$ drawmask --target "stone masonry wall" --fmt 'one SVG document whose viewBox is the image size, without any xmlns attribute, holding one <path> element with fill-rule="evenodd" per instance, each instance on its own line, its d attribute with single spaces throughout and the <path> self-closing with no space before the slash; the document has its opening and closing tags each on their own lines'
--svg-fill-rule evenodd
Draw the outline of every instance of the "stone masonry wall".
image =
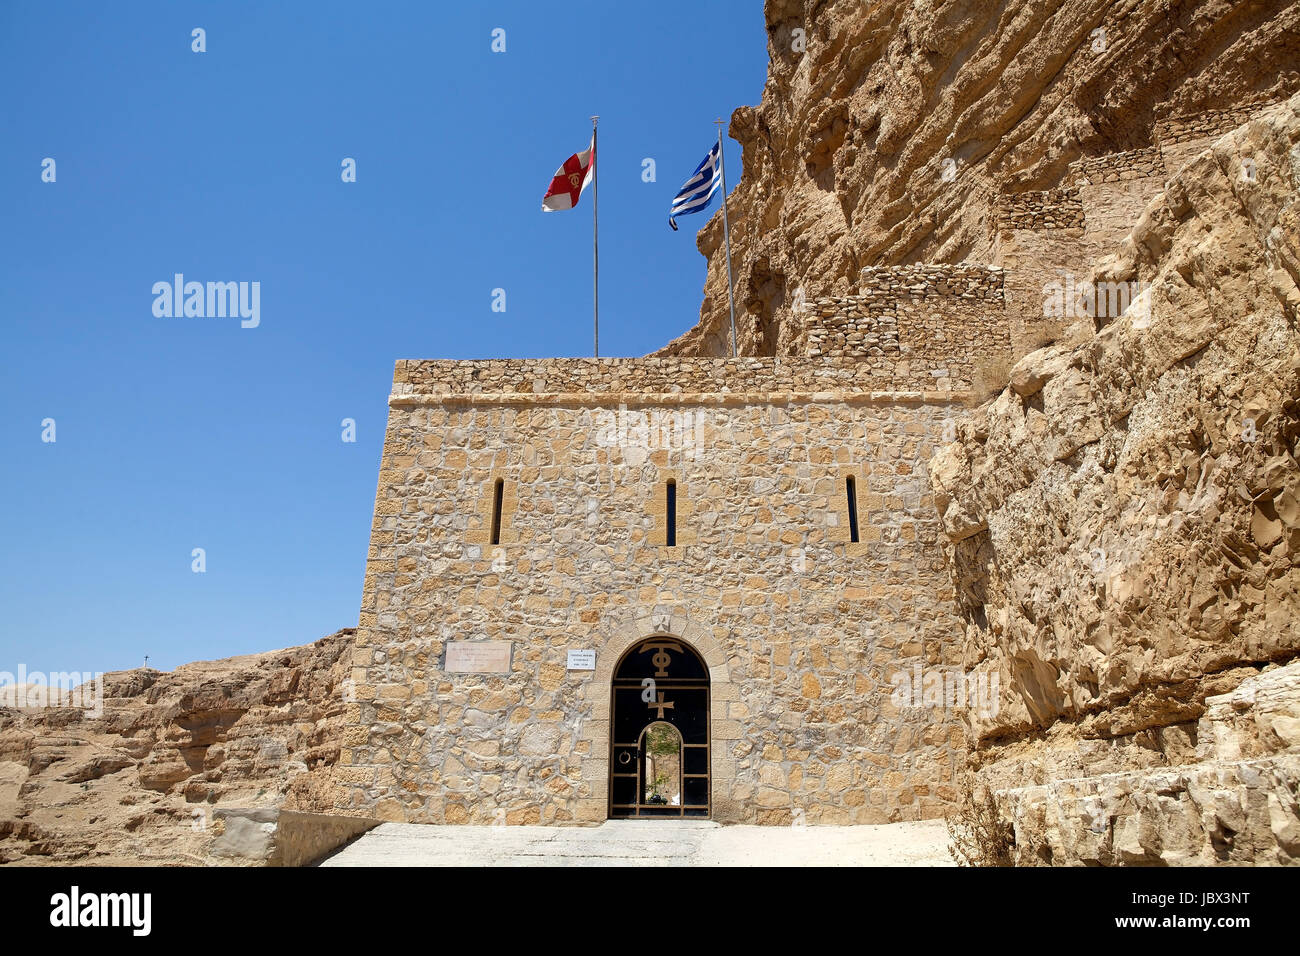
<svg viewBox="0 0 1300 956">
<path fill-rule="evenodd" d="M 1072 288 L 1085 281 L 1095 259 L 1123 239 L 1148 201 L 1163 185 L 1164 163 L 1158 146 L 1083 158 L 1071 164 L 1067 187 L 1004 197 L 999 223 L 1001 231 L 996 262 L 1006 267 L 1007 322 L 1016 358 L 1057 339 L 1075 319 L 1044 308 L 1054 288 Z"/>
<path fill-rule="evenodd" d="M 1165 166 L 1164 175 L 1170 177 L 1224 134 L 1247 122 L 1251 117 L 1272 104 L 1263 102 L 1254 104 L 1245 104 L 1232 108 L 1166 118 L 1156 122 L 1155 137 L 1160 147 Z"/>
<path fill-rule="evenodd" d="M 1164 118 L 1156 121 L 1155 135 L 1161 146 L 1189 142 L 1223 134 L 1248 121 L 1253 115 L 1274 104 L 1270 101 L 1250 104 L 1244 104 L 1230 108 Z"/>
<path fill-rule="evenodd" d="M 811 356 L 854 357 L 871 365 L 873 360 L 883 367 L 892 367 L 897 361 L 899 350 L 897 318 L 892 315 L 871 314 L 868 296 L 850 295 L 818 298 L 814 304 L 805 308 L 811 313 L 806 321 L 807 353 Z"/>
<path fill-rule="evenodd" d="M 727 822 L 865 823 L 938 816 L 956 796 L 951 776 L 960 743 L 957 702 L 930 694 L 931 678 L 957 674 L 953 635 L 959 633 L 925 472 L 930 453 L 948 434 L 983 359 L 1022 355 L 1059 333 L 1042 312 L 1046 288 L 1079 275 L 1125 234 L 1170 170 L 1244 115 L 1164 120 L 1154 147 L 1078 160 L 1063 188 L 1001 198 L 993 266 L 919 265 L 864 269 L 858 294 L 816 299 L 804 327 L 808 359 L 675 358 L 397 363 L 352 676 L 355 694 L 340 760 L 340 810 L 390 819 L 456 823 L 571 823 L 604 820 L 609 768 L 609 680 L 614 660 L 636 640 L 665 632 L 693 645 L 710 667 L 713 817 Z M 448 641 L 509 641 L 507 674 L 451 674 L 444 669 Z M 666 547 L 661 488 L 670 477 L 678 486 L 678 547 Z M 855 478 L 862 540 L 850 542 L 844 479 Z M 493 488 L 504 482 L 501 545 L 489 545 Z M 568 649 L 596 650 L 595 672 L 566 670 Z M 917 689 L 913 707 L 899 703 L 899 682 Z"/>
<path fill-rule="evenodd" d="M 1153 146 L 1133 150 L 1109 153 L 1080 159 L 1070 165 L 1070 176 L 1075 186 L 1085 186 L 1164 176 L 1164 164 L 1159 147 Z M 1090 205 L 1085 198 L 1083 202 L 1084 208 L 1091 214 Z"/>
<path fill-rule="evenodd" d="M 1083 226 L 1084 213 L 1082 201 L 1075 189 L 1062 188 L 1002 195 L 998 210 L 999 227 L 1003 229 L 1043 229 L 1076 228 Z"/>
<path fill-rule="evenodd" d="M 1245 122 L 1267 104 L 1256 104 L 1157 120 L 1152 146 L 1083 158 L 1072 163 L 1065 183 L 1057 189 L 1008 195 L 1000 197 L 995 262 L 1006 267 L 1006 316 L 1014 355 L 1018 358 L 1044 344 L 1058 340 L 1073 319 L 1044 313 L 1045 290 L 1086 281 L 1094 261 L 1121 243 L 1149 202 L 1164 188 L 1165 180 L 1224 133 Z"/>
<path fill-rule="evenodd" d="M 980 361 L 1011 354 L 1004 309 L 1003 270 L 998 267 L 962 264 L 919 264 L 889 267 L 869 267 L 862 270 L 858 295 L 819 298 L 807 308 L 806 350 L 811 357 L 852 358 L 874 375 L 898 375 L 924 388 L 969 389 L 976 382 Z"/>
<path fill-rule="evenodd" d="M 897 372 L 892 363 L 877 377 L 864 379 L 861 368 L 853 363 L 791 361 L 768 357 L 714 358 L 676 357 L 649 357 L 632 360 L 624 358 L 592 358 L 521 361 L 508 359 L 399 361 L 396 367 L 393 395 L 417 394 L 444 397 L 498 395 L 501 401 L 531 401 L 534 396 L 573 396 L 575 400 L 589 401 L 591 397 L 625 393 L 655 395 L 655 402 L 670 403 L 675 394 L 760 395 L 828 390 L 861 390 L 860 386 L 883 389 L 904 389 L 921 381 Z"/>
<path fill-rule="evenodd" d="M 711 669 L 713 818 L 728 823 L 868 823 L 939 816 L 957 796 L 952 776 L 961 741 L 956 699 L 921 692 L 953 666 L 954 606 L 924 464 L 952 426 L 962 394 L 828 389 L 852 381 L 853 360 L 574 359 L 576 360 L 397 363 L 352 674 L 355 690 L 339 764 L 342 811 L 410 821 L 489 824 L 595 822 L 608 813 L 610 669 L 620 653 L 639 638 L 669 632 L 697 649 Z M 510 641 L 508 674 L 452 674 L 443 665 L 452 641 Z M 663 546 L 661 490 L 670 476 L 678 487 L 678 547 Z M 500 546 L 487 543 L 493 487 L 504 480 Z M 850 542 L 845 478 L 856 481 L 860 542 Z M 595 649 L 597 671 L 567 671 L 569 649 Z"/>
</svg>

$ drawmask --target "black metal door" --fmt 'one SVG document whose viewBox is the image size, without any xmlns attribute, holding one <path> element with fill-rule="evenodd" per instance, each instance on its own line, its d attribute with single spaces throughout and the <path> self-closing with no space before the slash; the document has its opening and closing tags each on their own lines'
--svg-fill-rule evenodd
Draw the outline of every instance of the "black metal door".
<svg viewBox="0 0 1300 956">
<path fill-rule="evenodd" d="M 631 647 L 617 666 L 612 684 L 609 818 L 644 817 L 708 817 L 710 813 L 710 761 L 709 680 L 707 666 L 687 644 L 670 637 L 653 637 Z M 677 804 L 647 798 L 646 767 L 646 729 L 658 722 L 670 723 L 680 737 L 680 789 Z"/>
</svg>

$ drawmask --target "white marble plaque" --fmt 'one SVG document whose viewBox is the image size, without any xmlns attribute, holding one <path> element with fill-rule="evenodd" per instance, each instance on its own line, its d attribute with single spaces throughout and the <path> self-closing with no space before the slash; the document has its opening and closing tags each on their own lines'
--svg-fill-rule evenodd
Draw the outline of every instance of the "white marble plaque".
<svg viewBox="0 0 1300 956">
<path fill-rule="evenodd" d="M 596 652 L 592 650 L 568 650 L 567 655 L 567 670 L 595 671 L 596 663 Z"/>
<path fill-rule="evenodd" d="M 449 673 L 492 673 L 507 674 L 511 672 L 511 641 L 454 641 L 447 644 L 444 670 Z"/>
</svg>

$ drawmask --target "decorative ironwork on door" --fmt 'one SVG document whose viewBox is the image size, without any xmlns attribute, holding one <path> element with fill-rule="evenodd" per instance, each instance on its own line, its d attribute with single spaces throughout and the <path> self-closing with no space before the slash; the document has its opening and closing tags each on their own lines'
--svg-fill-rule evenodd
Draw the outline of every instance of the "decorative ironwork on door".
<svg viewBox="0 0 1300 956">
<path fill-rule="evenodd" d="M 707 667 L 695 651 L 683 642 L 667 635 L 645 639 L 628 650 L 615 669 L 612 683 L 609 817 L 706 817 L 710 816 L 710 750 L 709 677 Z"/>
</svg>

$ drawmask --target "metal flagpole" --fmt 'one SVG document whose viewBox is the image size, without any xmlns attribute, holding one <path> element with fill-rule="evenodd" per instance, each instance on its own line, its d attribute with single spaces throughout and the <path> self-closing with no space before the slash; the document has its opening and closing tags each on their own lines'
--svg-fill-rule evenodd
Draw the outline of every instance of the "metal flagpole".
<svg viewBox="0 0 1300 956">
<path fill-rule="evenodd" d="M 737 354 L 732 273 L 727 206 L 727 190 L 725 176 L 725 162 L 723 152 L 723 134 L 722 125 L 724 121 L 720 118 L 714 121 L 718 128 L 719 164 L 722 182 L 724 223 L 724 237 L 726 249 L 729 306 L 730 310 L 731 340 L 733 359 Z"/>
<path fill-rule="evenodd" d="M 594 330 L 594 356 L 599 358 L 598 279 L 599 260 L 598 255 L 598 175 L 597 170 L 593 168 L 593 308 Z M 591 163 L 595 164 L 597 152 L 596 146 L 598 114 L 591 117 L 593 125 L 592 150 Z"/>
</svg>

